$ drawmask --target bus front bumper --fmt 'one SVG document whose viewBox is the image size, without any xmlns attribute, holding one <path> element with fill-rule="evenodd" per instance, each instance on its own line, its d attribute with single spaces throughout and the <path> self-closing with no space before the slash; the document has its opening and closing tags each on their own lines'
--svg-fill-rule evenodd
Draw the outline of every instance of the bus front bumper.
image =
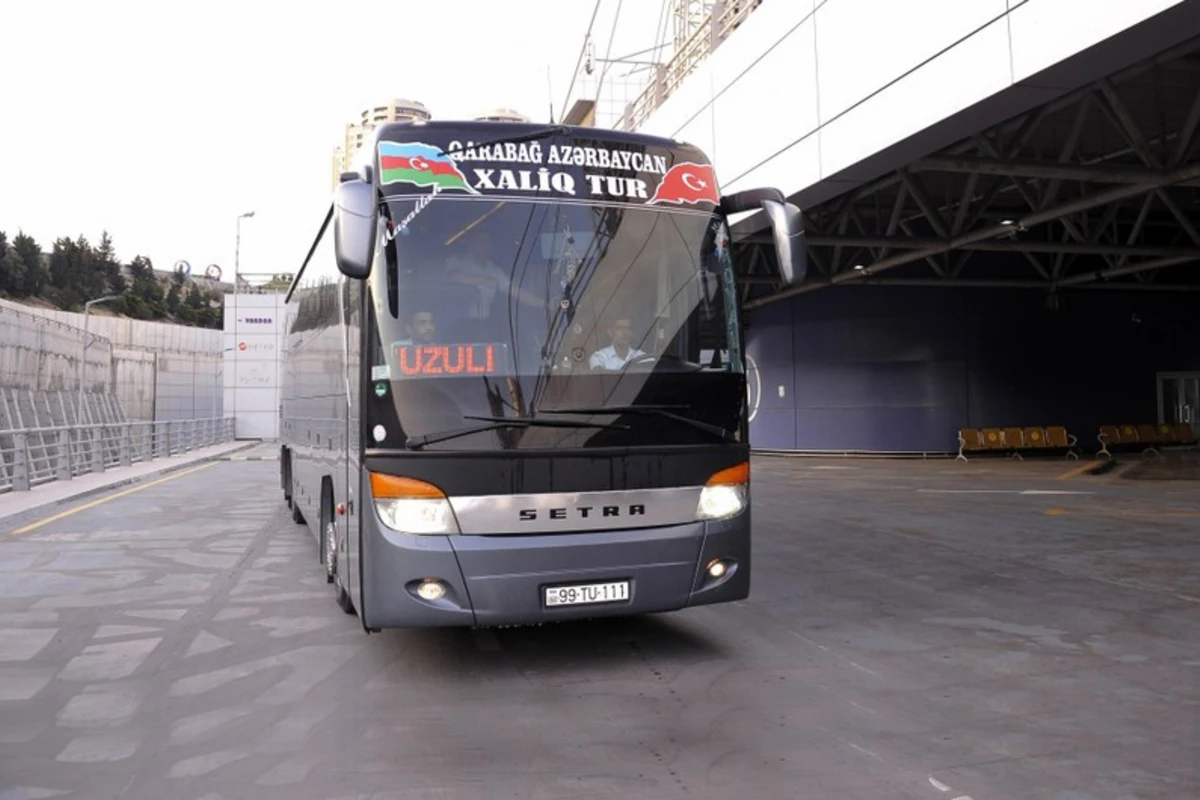
<svg viewBox="0 0 1200 800">
<path fill-rule="evenodd" d="M 748 597 L 750 586 L 750 558 L 749 511 L 728 520 L 643 529 L 544 535 L 500 535 L 412 536 L 383 530 L 377 520 L 363 521 L 377 529 L 363 534 L 363 602 L 359 605 L 367 628 L 526 625 L 562 620 L 671 611 L 697 605 L 733 601 Z M 553 606 L 549 601 L 547 588 L 605 586 L 571 594 L 597 601 Z M 445 595 L 431 600 L 421 597 L 420 585 L 432 579 L 443 585 Z M 724 567 L 723 575 L 713 576 L 708 567 L 719 559 Z"/>
</svg>

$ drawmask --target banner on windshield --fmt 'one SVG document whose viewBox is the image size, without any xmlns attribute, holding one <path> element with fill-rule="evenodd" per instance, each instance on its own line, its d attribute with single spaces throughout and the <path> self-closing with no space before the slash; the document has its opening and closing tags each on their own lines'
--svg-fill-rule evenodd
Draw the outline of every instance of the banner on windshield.
<svg viewBox="0 0 1200 800">
<path fill-rule="evenodd" d="M 577 201 L 676 207 L 710 211 L 721 201 L 714 169 L 696 148 L 676 149 L 620 142 L 576 141 L 565 143 L 559 138 L 538 141 L 479 143 L 466 138 L 451 138 L 440 144 L 429 127 L 413 127 L 413 141 L 378 141 L 377 146 L 379 183 L 388 196 L 437 194 L 522 199 L 569 199 Z"/>
</svg>

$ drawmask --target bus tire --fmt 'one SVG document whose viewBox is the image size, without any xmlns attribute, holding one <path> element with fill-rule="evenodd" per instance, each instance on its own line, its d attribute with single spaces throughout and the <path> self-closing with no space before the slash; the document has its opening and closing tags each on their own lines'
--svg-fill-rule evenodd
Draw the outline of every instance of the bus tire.
<svg viewBox="0 0 1200 800">
<path fill-rule="evenodd" d="M 348 614 L 356 614 L 352 599 L 344 587 L 338 569 L 336 525 L 332 487 L 327 483 L 323 487 L 322 518 L 322 559 L 325 565 L 327 582 L 333 584 L 336 592 L 336 601 L 341 609 Z"/>
<path fill-rule="evenodd" d="M 293 499 L 292 495 L 293 491 L 291 476 L 290 453 L 288 447 L 281 447 L 280 458 L 280 479 L 285 501 L 290 510 L 293 506 Z"/>
<path fill-rule="evenodd" d="M 336 600 L 340 608 L 347 614 L 355 614 L 356 612 L 351 598 L 349 594 L 342 586 L 340 580 L 335 582 L 337 594 Z"/>
<path fill-rule="evenodd" d="M 299 503 L 294 500 L 293 499 L 291 515 L 293 522 L 297 524 L 305 524 L 306 520 L 300 508 Z"/>
</svg>

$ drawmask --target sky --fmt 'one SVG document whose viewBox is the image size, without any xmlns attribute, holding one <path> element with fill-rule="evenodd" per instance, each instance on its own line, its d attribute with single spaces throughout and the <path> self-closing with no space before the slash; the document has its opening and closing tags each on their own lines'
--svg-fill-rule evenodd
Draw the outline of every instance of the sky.
<svg viewBox="0 0 1200 800">
<path fill-rule="evenodd" d="M 187 4 L 136 0 L 62 0 L 54 3 L 5 3 L 0 69 L 0 226 L 11 238 L 21 229 L 49 251 L 55 238 L 84 236 L 95 243 L 107 229 L 122 261 L 145 255 L 161 270 L 186 259 L 196 275 L 215 262 L 231 278 L 239 213 L 254 211 L 254 218 L 241 220 L 240 271 L 246 273 L 296 272 L 329 205 L 332 149 L 364 108 L 393 97 L 420 100 L 440 119 L 470 117 L 495 107 L 512 108 L 535 120 L 549 120 L 551 98 L 559 117 L 597 0 L 359 0 L 277 3 L 260 0 L 215 0 Z M 597 56 L 620 57 L 655 44 L 661 0 L 601 0 L 594 27 Z"/>
</svg>

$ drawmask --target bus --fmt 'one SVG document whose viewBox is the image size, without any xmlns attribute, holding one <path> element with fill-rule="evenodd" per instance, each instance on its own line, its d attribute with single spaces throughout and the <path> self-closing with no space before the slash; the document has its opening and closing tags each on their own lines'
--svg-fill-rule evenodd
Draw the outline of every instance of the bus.
<svg viewBox="0 0 1200 800">
<path fill-rule="evenodd" d="M 801 212 L 773 188 L 720 195 L 712 163 L 698 148 L 683 142 L 634 133 L 526 121 L 432 121 L 387 123 L 376 129 L 357 167 L 341 175 L 323 222 L 287 294 L 281 412 L 281 484 L 295 522 L 307 525 L 338 604 L 370 633 L 389 628 L 523 625 L 578 618 L 665 612 L 748 597 L 751 581 L 750 483 L 746 371 L 736 276 L 730 248 L 730 216 L 765 230 L 784 284 L 800 282 L 806 270 Z"/>
</svg>

